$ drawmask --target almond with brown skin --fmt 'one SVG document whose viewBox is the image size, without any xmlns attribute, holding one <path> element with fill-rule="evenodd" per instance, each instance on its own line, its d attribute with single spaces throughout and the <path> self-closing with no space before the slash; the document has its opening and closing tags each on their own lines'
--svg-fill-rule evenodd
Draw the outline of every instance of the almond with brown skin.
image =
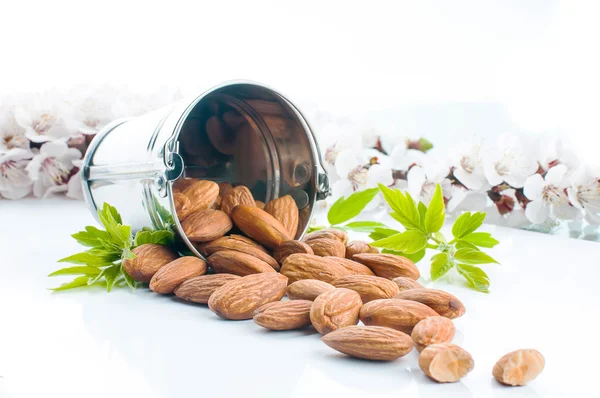
<svg viewBox="0 0 600 398">
<path fill-rule="evenodd" d="M 207 260 L 209 265 L 215 273 L 224 273 L 242 276 L 264 272 L 275 272 L 275 270 L 267 263 L 251 255 L 236 251 L 226 250 L 222 251 L 219 251 L 209 256 Z"/>
<path fill-rule="evenodd" d="M 303 242 L 307 242 L 313 239 L 317 239 L 322 238 L 338 240 L 345 245 L 348 239 L 346 232 L 344 231 L 333 228 L 326 228 L 306 234 L 302 239 Z"/>
<path fill-rule="evenodd" d="M 255 206 L 263 210 L 265 209 L 265 203 L 261 201 L 257 200 L 255 200 Z"/>
<path fill-rule="evenodd" d="M 421 320 L 414 328 L 411 334 L 411 336 L 419 352 L 428 346 L 433 344 L 448 343 L 452 341 L 455 333 L 455 327 L 452 321 L 448 318 L 441 316 L 433 316 Z"/>
<path fill-rule="evenodd" d="M 346 248 L 346 255 L 345 253 L 346 258 L 351 259 L 353 255 L 357 254 L 368 253 L 379 253 L 378 249 L 369 245 L 363 241 L 355 240 L 347 243 Z"/>
<path fill-rule="evenodd" d="M 261 246 L 253 242 L 253 244 L 248 244 L 245 240 L 241 240 L 237 238 L 233 238 L 230 236 L 224 236 L 211 242 L 205 247 L 205 251 L 209 256 L 221 251 L 235 251 L 250 255 L 270 265 L 274 270 L 278 271 L 280 268 L 279 263 L 274 258 L 267 254 L 265 249 Z"/>
<path fill-rule="evenodd" d="M 389 361 L 395 360 L 409 353 L 413 347 L 413 342 L 407 334 L 390 328 L 375 326 L 348 326 L 344 328 L 336 330 L 322 337 L 322 341 L 332 348 L 340 352 L 353 357 L 370 360 Z"/>
<path fill-rule="evenodd" d="M 175 295 L 180 298 L 192 302 L 204 304 L 208 303 L 209 298 L 214 291 L 225 284 L 233 280 L 241 278 L 237 275 L 227 274 L 211 274 L 209 275 L 203 275 L 192 278 L 185 281 L 174 290 Z"/>
<path fill-rule="evenodd" d="M 296 240 L 291 240 L 283 243 L 276 248 L 273 254 L 274 259 L 281 265 L 290 255 L 295 254 L 301 253 L 308 254 L 314 254 L 313 250 L 306 243 Z"/>
<path fill-rule="evenodd" d="M 197 242 L 207 242 L 223 236 L 232 229 L 232 221 L 224 212 L 217 210 L 207 209 L 192 214 L 185 219 L 181 224 L 184 232 L 190 241 Z"/>
<path fill-rule="evenodd" d="M 391 254 L 383 254 L 362 253 L 353 256 L 353 259 L 367 266 L 378 276 L 391 279 L 401 276 L 410 278 L 416 281 L 420 276 L 420 272 L 413 262 L 407 258 Z"/>
<path fill-rule="evenodd" d="M 173 193 L 182 192 L 187 188 L 192 185 L 198 181 L 198 179 L 194 178 L 178 178 L 173 184 Z"/>
<path fill-rule="evenodd" d="M 324 238 L 320 238 L 316 239 L 312 239 L 306 242 L 307 245 L 311 247 L 315 255 L 320 256 L 330 256 L 344 258 L 345 254 L 345 248 L 344 244 L 337 240 Z"/>
<path fill-rule="evenodd" d="M 449 343 L 441 343 L 428 346 L 422 351 L 419 357 L 419 366 L 424 373 L 435 381 L 442 383 L 459 381 L 463 377 L 467 375 L 474 367 L 474 362 L 470 354 L 459 346 Z"/>
<path fill-rule="evenodd" d="M 303 280 L 299 280 L 290 284 L 287 288 L 286 293 L 290 300 L 304 300 L 313 301 L 321 294 L 327 291 L 335 289 L 335 287 L 329 283 L 318 280 L 312 279 L 305 279 Z"/>
<path fill-rule="evenodd" d="M 215 182 L 206 180 L 199 180 L 187 187 L 182 193 L 189 198 L 191 205 L 189 212 L 190 214 L 211 208 L 219 195 L 219 187 Z"/>
<path fill-rule="evenodd" d="M 367 303 L 374 300 L 392 298 L 398 294 L 398 286 L 393 282 L 387 279 L 375 276 L 359 275 L 351 275 L 335 280 L 333 283 L 334 286 L 340 288 L 345 288 L 353 290 L 360 294 L 363 303 Z"/>
<path fill-rule="evenodd" d="M 326 334 L 338 329 L 349 326 L 358 324 L 360 310 L 362 306 L 362 302 L 358 293 L 352 290 L 340 288 L 335 289 L 324 292 L 313 301 L 310 312 L 310 319 L 312 324 L 319 333 Z"/>
<path fill-rule="evenodd" d="M 264 210 L 283 224 L 291 238 L 295 238 L 298 227 L 298 223 L 299 211 L 295 201 L 290 195 L 285 195 L 285 196 L 272 200 L 265 205 Z"/>
<path fill-rule="evenodd" d="M 229 282 L 217 289 L 210 297 L 208 304 L 210 309 L 222 318 L 235 320 L 248 319 L 252 318 L 255 310 L 265 304 L 270 302 L 279 301 L 285 293 L 287 282 L 287 278 L 279 273 L 271 272 L 266 273 L 252 274 Z"/>
<path fill-rule="evenodd" d="M 423 304 L 412 301 L 397 299 L 383 299 L 370 302 L 364 305 L 361 311 L 360 316 L 361 321 L 366 325 L 390 327 L 408 334 L 412 332 L 413 327 L 419 322 L 424 319 L 431 316 L 439 316 L 435 311 Z"/>
<path fill-rule="evenodd" d="M 253 320 L 258 325 L 271 330 L 292 330 L 306 327 L 311 324 L 310 317 L 310 310 L 312 305 L 312 301 L 304 300 L 295 300 L 291 301 L 282 301 L 269 303 L 262 306 L 254 312 Z"/>
<path fill-rule="evenodd" d="M 212 116 L 207 121 L 205 127 L 206 133 L 211 143 L 216 150 L 226 155 L 231 155 L 234 153 L 235 149 L 236 136 L 235 131 L 231 130 L 220 120 L 218 116 Z"/>
<path fill-rule="evenodd" d="M 186 256 L 175 260 L 162 267 L 152 278 L 149 286 L 152 291 L 161 294 L 170 294 L 181 284 L 186 280 L 206 273 L 207 267 L 205 262 L 197 257 L 190 256 Z"/>
<path fill-rule="evenodd" d="M 496 380 L 503 384 L 513 386 L 522 386 L 534 379 L 541 373 L 545 365 L 545 360 L 541 353 L 533 349 L 521 349 L 509 353 L 503 356 L 494 366 L 492 374 Z"/>
<path fill-rule="evenodd" d="M 343 267 L 330 260 L 318 256 L 307 254 L 291 254 L 284 262 L 281 268 L 281 273 L 287 276 L 291 283 L 304 279 L 315 279 L 330 283 L 342 277 L 350 275 L 350 272 Z"/>
<path fill-rule="evenodd" d="M 364 265 L 355 261 L 346 258 L 331 256 L 325 256 L 324 258 L 328 259 L 342 266 L 352 274 L 361 275 L 366 275 L 375 276 L 371 269 Z"/>
<path fill-rule="evenodd" d="M 246 235 L 263 245 L 271 249 L 274 249 L 284 242 L 291 239 L 286 229 L 281 223 L 268 213 L 254 206 L 244 205 L 237 205 L 232 212 L 232 219 L 236 226 Z"/>
<path fill-rule="evenodd" d="M 177 259 L 178 255 L 167 246 L 151 243 L 140 245 L 131 251 L 137 256 L 132 259 L 126 259 L 122 261 L 122 266 L 126 273 L 135 280 L 145 283 L 148 283 L 158 270 L 167 264 Z"/>
<path fill-rule="evenodd" d="M 255 202 L 253 197 L 251 193 L 247 187 L 240 185 L 230 190 L 222 197 L 221 204 L 221 210 L 227 214 L 227 215 L 231 216 L 233 210 L 236 206 L 241 205 L 255 206 Z"/>
<path fill-rule="evenodd" d="M 462 316 L 465 312 L 465 308 L 462 302 L 457 298 L 451 294 L 441 290 L 423 288 L 419 289 L 412 289 L 401 292 L 395 298 L 419 302 L 426 305 L 434 310 L 440 315 L 452 319 Z"/>
<path fill-rule="evenodd" d="M 178 192 L 173 195 L 173 200 L 176 213 L 179 220 L 181 221 L 187 217 L 192 211 L 192 204 L 190 200 L 187 195 L 186 195 L 181 192 Z"/>
<path fill-rule="evenodd" d="M 396 283 L 398 286 L 400 291 L 408 290 L 411 289 L 415 289 L 424 288 L 421 284 L 414 280 L 410 278 L 406 277 L 397 277 L 392 279 L 392 281 Z"/>
<path fill-rule="evenodd" d="M 222 197 L 224 197 L 229 191 L 233 189 L 233 187 L 231 183 L 227 182 L 220 182 L 219 184 L 218 182 L 219 190 L 219 195 Z"/>
</svg>

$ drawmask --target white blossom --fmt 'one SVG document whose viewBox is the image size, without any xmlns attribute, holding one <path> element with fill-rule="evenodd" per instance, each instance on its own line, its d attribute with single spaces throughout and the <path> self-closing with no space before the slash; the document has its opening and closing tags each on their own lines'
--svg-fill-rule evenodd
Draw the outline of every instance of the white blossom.
<svg viewBox="0 0 600 398">
<path fill-rule="evenodd" d="M 15 107 L 15 117 L 17 124 L 25 130 L 25 136 L 31 141 L 37 143 L 42 143 L 55 140 L 59 140 L 66 141 L 70 138 L 78 135 L 78 124 L 73 118 L 71 110 L 58 94 L 54 93 L 48 93 L 44 95 L 37 94 L 25 99 Z"/>
<path fill-rule="evenodd" d="M 81 178 L 82 159 L 78 159 L 71 161 L 74 167 L 78 168 L 78 171 L 74 174 L 72 174 L 67 184 L 67 189 L 66 196 L 72 199 L 83 200 L 83 191 L 82 187 Z"/>
<path fill-rule="evenodd" d="M 451 181 L 447 177 L 449 170 L 448 165 L 442 162 L 435 162 L 427 164 L 426 167 L 414 166 L 410 169 L 407 175 L 408 191 L 415 201 L 421 201 L 427 206 L 434 195 L 437 183 L 441 185 L 444 198 L 451 198 Z"/>
<path fill-rule="evenodd" d="M 480 190 L 489 186 L 486 182 L 483 165 L 482 153 L 482 149 L 480 144 L 472 142 L 468 142 L 455 148 L 454 152 L 451 158 L 452 165 L 454 169 L 453 173 L 457 180 L 469 190 Z"/>
<path fill-rule="evenodd" d="M 66 143 L 59 141 L 43 143 L 38 154 L 35 155 L 26 168 L 29 174 L 30 178 L 34 181 L 33 192 L 36 197 L 45 197 L 58 192 L 66 192 L 68 188 L 67 183 L 71 176 L 71 170 L 74 168 L 73 161 L 81 158 L 81 152 L 76 149 L 68 147 Z"/>
<path fill-rule="evenodd" d="M 534 224 L 541 224 L 545 222 L 551 214 L 557 218 L 564 219 L 570 219 L 575 217 L 577 213 L 574 207 L 570 206 L 567 196 L 564 192 L 565 186 L 564 176 L 567 172 L 567 167 L 564 165 L 557 165 L 548 170 L 544 179 L 540 174 L 535 174 L 531 176 L 525 181 L 523 193 L 531 202 L 528 203 L 525 210 L 526 217 Z"/>
<path fill-rule="evenodd" d="M 526 179 L 537 171 L 538 165 L 527 146 L 520 138 L 514 135 L 504 134 L 498 138 L 496 148 L 487 152 L 483 159 L 484 169 L 484 173 L 490 185 L 494 186 L 499 185 L 505 182 L 514 188 L 522 188 Z"/>
<path fill-rule="evenodd" d="M 539 137 L 537 145 L 538 147 L 538 154 L 537 156 L 539 164 L 544 170 L 548 170 L 552 167 L 558 164 L 564 164 L 567 168 L 567 179 L 569 176 L 569 172 L 574 172 L 578 167 L 580 162 L 577 159 L 576 155 L 570 150 L 566 148 L 561 139 L 557 136 L 544 136 Z"/>
<path fill-rule="evenodd" d="M 28 149 L 18 148 L 14 148 L 0 154 L 0 196 L 9 199 L 19 199 L 25 197 L 31 193 L 32 187 L 32 182 L 26 170 L 25 169 L 29 161 L 33 157 L 33 153 Z"/>
<path fill-rule="evenodd" d="M 414 165 L 420 166 L 424 166 L 429 158 L 427 154 L 421 151 L 413 149 L 409 149 L 404 145 L 396 145 L 393 149 L 390 154 L 390 159 L 394 170 L 403 170 L 401 171 L 409 170 L 410 167 Z"/>
<path fill-rule="evenodd" d="M 16 148 L 29 149 L 29 141 L 25 136 L 25 131 L 16 122 L 14 115 L 14 109 L 6 107 L 2 107 L 0 110 L 0 154 Z"/>
<path fill-rule="evenodd" d="M 78 132 L 89 135 L 98 133 L 101 129 L 109 123 L 121 117 L 125 116 L 127 112 L 126 105 L 123 101 L 118 100 L 120 95 L 114 88 L 107 86 L 98 87 L 80 86 L 70 92 L 70 102 L 73 108 L 73 116 L 77 124 Z"/>
<path fill-rule="evenodd" d="M 591 173 L 586 166 L 582 165 L 576 171 L 572 173 L 571 179 L 571 185 L 567 189 L 567 194 L 570 202 L 576 209 L 585 210 L 585 216 L 596 225 L 600 219 L 600 177 Z"/>
</svg>

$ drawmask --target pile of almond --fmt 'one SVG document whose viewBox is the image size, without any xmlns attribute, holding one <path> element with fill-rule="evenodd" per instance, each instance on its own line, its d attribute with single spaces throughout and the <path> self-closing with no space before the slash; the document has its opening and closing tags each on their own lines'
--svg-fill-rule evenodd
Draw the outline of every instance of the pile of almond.
<svg viewBox="0 0 600 398">
<path fill-rule="evenodd" d="M 465 314 L 465 307 L 459 299 L 447 292 L 423 287 L 416 280 L 421 276 L 413 261 L 396 255 L 379 253 L 377 249 L 361 241 L 348 241 L 347 233 L 337 229 L 325 229 L 307 234 L 300 240 L 293 239 L 298 235 L 298 208 L 290 195 L 278 198 L 266 204 L 256 201 L 247 187 L 194 179 L 182 179 L 173 188 L 176 209 L 183 231 L 206 260 L 191 256 L 180 257 L 165 246 L 146 244 L 135 248 L 136 259 L 124 261 L 123 268 L 136 280 L 147 283 L 155 293 L 174 294 L 184 300 L 205 304 L 220 317 L 233 320 L 253 319 L 256 324 L 271 330 L 291 330 L 312 326 L 323 335 L 322 341 L 330 347 L 349 356 L 370 360 L 394 360 L 406 355 L 415 347 L 419 352 L 419 366 L 427 376 L 439 382 L 457 382 L 474 368 L 474 361 L 467 351 L 451 342 L 456 331 L 452 320 Z M 535 350 L 519 350 L 503 356 L 493 368 L 493 376 L 505 385 L 523 385 L 537 376 L 544 368 L 544 357 Z"/>
</svg>

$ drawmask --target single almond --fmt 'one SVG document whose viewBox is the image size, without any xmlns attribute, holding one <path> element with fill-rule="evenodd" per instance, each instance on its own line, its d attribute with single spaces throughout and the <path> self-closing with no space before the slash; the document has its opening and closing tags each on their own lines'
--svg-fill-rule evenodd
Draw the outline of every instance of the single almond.
<svg viewBox="0 0 600 398">
<path fill-rule="evenodd" d="M 410 278 L 416 280 L 420 277 L 420 273 L 418 269 L 412 261 L 404 257 L 391 254 L 383 254 L 362 253 L 353 256 L 353 260 L 360 262 L 368 267 L 378 276 L 391 279 L 401 276 Z"/>
<path fill-rule="evenodd" d="M 368 253 L 379 253 L 378 249 L 369 245 L 365 241 L 355 240 L 347 243 L 346 248 L 346 255 L 345 253 L 346 258 L 351 259 L 353 255 L 357 254 Z"/>
<path fill-rule="evenodd" d="M 189 214 L 208 209 L 212 207 L 219 194 L 219 187 L 215 182 L 206 180 L 199 180 L 187 187 L 182 193 L 190 199 L 191 207 L 189 210 Z"/>
<path fill-rule="evenodd" d="M 265 203 L 261 201 L 257 200 L 255 200 L 255 206 L 263 210 L 265 209 Z"/>
<path fill-rule="evenodd" d="M 281 265 L 290 255 L 299 253 L 310 254 L 314 254 L 313 250 L 306 243 L 296 240 L 289 240 L 279 245 L 275 250 L 273 254 L 274 259 Z"/>
<path fill-rule="evenodd" d="M 360 263 L 346 258 L 331 256 L 325 256 L 323 257 L 334 262 L 340 265 L 350 272 L 350 274 L 375 276 L 371 269 L 364 265 Z"/>
<path fill-rule="evenodd" d="M 223 250 L 210 255 L 207 260 L 209 265 L 215 273 L 224 273 L 242 276 L 264 272 L 275 272 L 275 270 L 267 263 L 249 254 L 241 252 L 229 250 Z"/>
<path fill-rule="evenodd" d="M 338 240 L 345 245 L 348 241 L 348 237 L 345 231 L 333 228 L 326 228 L 309 233 L 305 235 L 302 239 L 302 241 L 307 242 L 313 239 L 317 239 L 322 238 Z"/>
<path fill-rule="evenodd" d="M 198 179 L 194 178 L 178 178 L 173 184 L 173 193 L 182 193 L 184 190 L 198 181 Z"/>
<path fill-rule="evenodd" d="M 408 334 L 410 334 L 415 325 L 425 318 L 438 315 L 435 311 L 423 304 L 412 301 L 397 299 L 382 299 L 375 300 L 365 304 L 361 310 L 360 317 L 361 321 L 366 325 L 390 327 Z"/>
<path fill-rule="evenodd" d="M 285 293 L 287 282 L 287 278 L 279 273 L 271 272 L 252 274 L 229 282 L 217 289 L 210 297 L 208 302 L 209 308 L 219 316 L 226 319 L 240 320 L 252 318 L 255 310 L 265 304 L 270 302 L 279 301 Z"/>
<path fill-rule="evenodd" d="M 545 365 L 545 360 L 541 353 L 534 349 L 521 349 L 509 353 L 503 356 L 494 366 L 492 374 L 496 380 L 503 384 L 513 386 L 522 386 L 534 379 L 541 373 Z"/>
<path fill-rule="evenodd" d="M 278 262 L 274 258 L 267 254 L 265 248 L 247 238 L 244 241 L 234 236 L 237 235 L 232 235 L 230 236 L 225 236 L 217 239 L 211 242 L 205 247 L 205 251 L 209 256 L 221 251 L 235 251 L 250 255 L 270 265 L 274 270 L 279 271 L 280 267 Z M 251 241 L 253 244 L 248 244 L 246 240 Z"/>
<path fill-rule="evenodd" d="M 123 260 L 122 266 L 125 272 L 135 280 L 145 283 L 148 283 L 159 269 L 178 258 L 177 254 L 171 250 L 168 246 L 147 243 L 139 246 L 132 250 L 136 258 Z"/>
<path fill-rule="evenodd" d="M 396 283 L 398 286 L 400 291 L 408 290 L 411 289 L 415 289 L 424 288 L 420 283 L 410 278 L 406 277 L 397 277 L 392 279 L 392 281 Z"/>
<path fill-rule="evenodd" d="M 281 223 L 268 213 L 254 206 L 244 205 L 238 205 L 233 209 L 232 216 L 233 221 L 238 228 L 246 235 L 263 245 L 271 249 L 274 249 L 284 242 L 291 239 L 286 229 Z"/>
<path fill-rule="evenodd" d="M 219 118 L 218 116 L 212 116 L 207 121 L 205 127 L 206 133 L 211 143 L 216 150 L 225 155 L 233 155 L 235 150 L 236 135 L 234 130 L 229 129 Z"/>
<path fill-rule="evenodd" d="M 330 347 L 340 352 L 353 357 L 370 360 L 390 361 L 395 360 L 409 353 L 413 347 L 413 342 L 407 334 L 390 328 L 375 326 L 348 326 L 344 328 L 336 330 L 322 337 L 322 341 Z"/>
<path fill-rule="evenodd" d="M 425 374 L 434 380 L 441 383 L 458 381 L 469 373 L 474 367 L 474 362 L 470 354 L 459 346 L 449 343 L 432 344 L 424 349 L 419 356 L 419 366 Z"/>
<path fill-rule="evenodd" d="M 344 258 L 346 249 L 345 245 L 338 240 L 331 239 L 325 238 L 319 238 L 315 239 L 312 239 L 306 242 L 307 245 L 311 247 L 315 255 L 320 256 L 330 256 Z"/>
<path fill-rule="evenodd" d="M 310 325 L 310 310 L 312 305 L 312 301 L 304 300 L 294 300 L 292 301 L 282 301 L 269 303 L 262 306 L 254 312 L 253 320 L 258 325 L 271 330 L 288 330 L 299 329 Z"/>
<path fill-rule="evenodd" d="M 455 333 L 455 327 L 452 321 L 448 318 L 441 316 L 431 316 L 420 321 L 413 329 L 411 336 L 419 352 L 429 345 L 443 343 L 448 343 L 452 341 Z"/>
<path fill-rule="evenodd" d="M 205 262 L 201 259 L 191 256 L 186 256 L 177 259 L 169 263 L 160 269 L 152 278 L 150 282 L 150 289 L 155 292 L 161 294 L 170 294 L 181 284 L 186 280 L 206 273 L 207 267 Z"/>
<path fill-rule="evenodd" d="M 186 195 L 181 192 L 178 192 L 173 194 L 173 200 L 176 213 L 179 220 L 181 221 L 187 217 L 192 211 L 192 204 L 190 200 L 187 195 Z"/>
<path fill-rule="evenodd" d="M 284 262 L 281 268 L 281 273 L 287 276 L 291 283 L 304 279 L 315 279 L 330 283 L 342 277 L 350 275 L 350 272 L 343 267 L 328 259 L 310 254 L 291 254 Z"/>
<path fill-rule="evenodd" d="M 374 300 L 392 298 L 398 294 L 398 286 L 393 282 L 387 279 L 375 276 L 361 275 L 349 275 L 333 281 L 333 286 L 340 288 L 345 288 L 353 290 L 360 294 L 363 303 L 367 303 Z"/>
<path fill-rule="evenodd" d="M 326 334 L 338 329 L 349 326 L 358 324 L 360 310 L 362 306 L 362 302 L 358 293 L 352 290 L 340 288 L 335 289 L 324 292 L 313 301 L 310 312 L 310 319 L 312 324 L 319 333 Z"/>
<path fill-rule="evenodd" d="M 415 301 L 426 305 L 434 310 L 440 315 L 452 319 L 462 316 L 465 312 L 465 307 L 461 301 L 451 294 L 441 290 L 423 288 L 419 289 L 409 289 L 401 292 L 395 297 L 401 299 Z"/>
<path fill-rule="evenodd" d="M 237 275 L 227 274 L 211 274 L 209 275 L 202 275 L 191 278 L 185 281 L 174 290 L 175 295 L 180 298 L 192 302 L 206 304 L 214 291 L 225 284 L 233 280 L 241 278 Z"/>
<path fill-rule="evenodd" d="M 295 201 L 290 195 L 285 195 L 285 196 L 274 199 L 270 201 L 265 205 L 264 210 L 283 224 L 291 238 L 295 237 L 297 232 L 298 226 L 299 211 Z"/>
<path fill-rule="evenodd" d="M 237 206 L 242 205 L 255 206 L 255 202 L 253 197 L 251 193 L 247 187 L 240 185 L 230 190 L 222 196 L 221 205 L 221 210 L 231 217 L 233 209 Z"/>
<path fill-rule="evenodd" d="M 224 197 L 229 191 L 233 189 L 233 185 L 231 183 L 227 182 L 220 182 L 219 184 L 218 182 L 219 190 L 219 195 L 222 197 Z"/>
<path fill-rule="evenodd" d="M 232 229 L 232 221 L 223 211 L 208 209 L 191 214 L 181 223 L 183 231 L 190 241 L 197 242 L 207 242 L 223 236 Z"/>
<path fill-rule="evenodd" d="M 306 300 L 313 301 L 321 294 L 327 291 L 335 289 L 335 287 L 329 283 L 318 280 L 312 279 L 303 279 L 292 283 L 287 287 L 286 294 L 290 300 Z"/>
</svg>

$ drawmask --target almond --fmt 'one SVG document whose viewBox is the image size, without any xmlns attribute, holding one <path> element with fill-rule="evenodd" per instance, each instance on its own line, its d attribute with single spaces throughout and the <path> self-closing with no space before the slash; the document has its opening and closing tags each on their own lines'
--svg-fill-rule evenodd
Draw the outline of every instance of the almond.
<svg viewBox="0 0 600 398">
<path fill-rule="evenodd" d="M 242 205 L 255 206 L 255 202 L 253 197 L 251 193 L 247 187 L 240 185 L 230 190 L 222 196 L 221 205 L 221 210 L 231 217 L 233 209 L 237 206 Z"/>
<path fill-rule="evenodd" d="M 291 238 L 295 237 L 297 232 L 298 226 L 299 211 L 295 201 L 290 195 L 285 195 L 285 196 L 272 200 L 265 205 L 264 210 L 283 224 Z"/>
<path fill-rule="evenodd" d="M 353 357 L 371 360 L 390 361 L 395 360 L 409 353 L 413 347 L 413 342 L 407 334 L 390 328 L 375 326 L 348 326 L 344 328 L 336 330 L 322 337 L 322 341 L 330 347 L 340 352 Z"/>
<path fill-rule="evenodd" d="M 353 290 L 360 294 L 362 302 L 365 303 L 375 300 L 392 298 L 398 294 L 398 286 L 393 282 L 387 279 L 375 276 L 359 275 L 351 275 L 335 280 L 333 283 L 334 286 L 340 288 L 345 288 Z"/>
<path fill-rule="evenodd" d="M 455 382 L 459 380 L 471 371 L 474 367 L 474 362 L 470 354 L 459 346 L 449 343 L 442 343 L 429 346 L 422 351 L 419 357 L 419 366 L 425 374 L 434 380 L 441 383 L 450 382 Z"/>
<path fill-rule="evenodd" d="M 503 384 L 513 386 L 522 386 L 534 379 L 541 373 L 545 365 L 545 360 L 541 353 L 533 349 L 521 349 L 509 353 L 503 356 L 494 366 L 492 374 L 496 380 Z"/>
<path fill-rule="evenodd" d="M 184 190 L 198 181 L 198 179 L 192 178 L 178 178 L 173 184 L 173 193 L 182 193 Z"/>
<path fill-rule="evenodd" d="M 190 241 L 199 242 L 207 242 L 223 236 L 232 229 L 232 221 L 223 211 L 208 209 L 193 213 L 189 216 L 181 223 L 183 231 Z"/>
<path fill-rule="evenodd" d="M 292 254 L 302 253 L 307 254 L 314 254 L 313 250 L 306 243 L 296 240 L 289 240 L 279 245 L 275 250 L 273 254 L 274 259 L 280 264 L 281 264 Z"/>
<path fill-rule="evenodd" d="M 236 251 L 226 250 L 222 251 L 219 251 L 209 256 L 207 260 L 209 265 L 215 273 L 224 273 L 242 276 L 264 272 L 275 272 L 275 270 L 267 263 L 251 255 Z"/>
<path fill-rule="evenodd" d="M 410 278 L 406 277 L 397 277 L 392 279 L 392 281 L 396 283 L 398 286 L 400 291 L 402 291 L 412 289 L 424 288 L 421 284 L 414 280 Z"/>
<path fill-rule="evenodd" d="M 182 193 L 190 199 L 191 206 L 189 213 L 193 213 L 211 208 L 219 195 L 219 187 L 215 182 L 206 180 L 199 180 L 187 187 Z"/>
<path fill-rule="evenodd" d="M 307 245 L 311 247 L 315 255 L 320 256 L 330 256 L 343 258 L 345 255 L 345 248 L 344 244 L 337 240 L 325 238 L 319 238 L 315 239 L 312 239 L 306 242 Z"/>
<path fill-rule="evenodd" d="M 351 259 L 353 255 L 357 254 L 368 253 L 379 253 L 378 249 L 369 245 L 363 241 L 355 240 L 347 243 L 346 248 L 346 255 L 345 253 L 346 258 Z"/>
<path fill-rule="evenodd" d="M 366 275 L 375 276 L 371 269 L 364 265 L 355 261 L 346 258 L 330 256 L 325 256 L 324 258 L 328 259 L 342 266 L 352 274 L 362 275 Z"/>
<path fill-rule="evenodd" d="M 233 189 L 233 187 L 231 183 L 227 182 L 220 182 L 219 184 L 218 182 L 219 190 L 219 195 L 222 197 L 224 197 L 229 191 Z"/>
<path fill-rule="evenodd" d="M 261 201 L 257 200 L 255 200 L 255 206 L 263 210 L 265 209 L 265 203 Z"/>
<path fill-rule="evenodd" d="M 205 262 L 197 257 L 190 256 L 186 256 L 175 260 L 162 267 L 152 278 L 149 286 L 152 291 L 162 294 L 170 294 L 181 284 L 186 280 L 206 273 L 207 267 Z"/>
<path fill-rule="evenodd" d="M 360 316 L 361 321 L 366 325 L 370 325 L 390 327 L 408 334 L 412 332 L 413 327 L 422 320 L 428 317 L 438 315 L 435 311 L 423 304 L 412 301 L 396 299 L 383 299 L 370 302 L 364 305 L 361 311 Z"/>
<path fill-rule="evenodd" d="M 216 150 L 225 155 L 233 155 L 235 148 L 236 136 L 235 131 L 231 130 L 220 120 L 218 116 L 212 116 L 207 121 L 205 127 L 206 133 L 211 143 Z"/>
<path fill-rule="evenodd" d="M 317 239 L 322 238 L 338 240 L 345 245 L 348 239 L 346 232 L 344 231 L 333 228 L 326 228 L 306 234 L 301 241 L 307 242 L 313 239 Z"/>
<path fill-rule="evenodd" d="M 278 262 L 274 258 L 267 254 L 265 248 L 247 238 L 242 239 L 236 238 L 240 235 L 232 235 L 230 236 L 225 236 L 217 239 L 211 242 L 205 247 L 205 251 L 209 256 L 215 253 L 226 250 L 240 252 L 254 257 L 270 265 L 274 270 L 278 271 L 280 267 Z M 247 241 L 253 242 L 250 245 Z"/>
<path fill-rule="evenodd" d="M 416 281 L 420 276 L 420 272 L 413 262 L 407 258 L 391 254 L 381 254 L 361 253 L 353 256 L 353 259 L 367 266 L 378 276 L 391 279 L 401 276 L 408 277 Z"/>
<path fill-rule="evenodd" d="M 412 289 L 401 292 L 395 298 L 419 302 L 426 305 L 434 310 L 440 315 L 452 319 L 462 316 L 465 312 L 465 307 L 461 301 L 451 294 L 441 290 L 423 288 L 419 289 Z"/>
<path fill-rule="evenodd" d="M 251 238 L 269 248 L 274 249 L 284 242 L 291 239 L 286 229 L 281 223 L 268 213 L 254 206 L 244 205 L 237 205 L 234 209 L 232 213 L 233 222 L 242 232 Z"/>
<path fill-rule="evenodd" d="M 287 283 L 287 278 L 279 273 L 271 272 L 266 273 L 252 274 L 229 282 L 217 289 L 210 297 L 208 304 L 210 309 L 222 318 L 236 320 L 252 318 L 255 310 L 265 304 L 271 302 L 278 301 L 284 296 Z"/>
<path fill-rule="evenodd" d="M 431 316 L 420 321 L 414 328 L 411 334 L 413 340 L 419 352 L 421 351 L 426 347 L 433 344 L 448 343 L 452 341 L 455 333 L 455 327 L 452 321 L 448 318 L 441 316 Z"/>
<path fill-rule="evenodd" d="M 192 204 L 190 200 L 187 195 L 186 195 L 181 192 L 178 192 L 173 195 L 173 200 L 176 213 L 179 220 L 181 221 L 187 217 L 192 211 Z"/>
<path fill-rule="evenodd" d="M 274 302 L 263 305 L 254 312 L 253 320 L 258 325 L 271 330 L 288 330 L 299 329 L 310 325 L 310 310 L 312 305 L 312 301 L 304 300 L 294 300 L 292 301 L 286 301 Z"/>
<path fill-rule="evenodd" d="M 192 302 L 206 304 L 214 291 L 225 284 L 233 280 L 241 278 L 237 275 L 227 274 L 212 274 L 210 275 L 202 275 L 194 277 L 185 281 L 174 290 L 175 295 L 180 298 Z"/>
<path fill-rule="evenodd" d="M 315 329 L 322 334 L 326 334 L 338 329 L 349 326 L 358 324 L 360 310 L 362 306 L 362 302 L 358 293 L 349 289 L 335 288 L 335 289 L 324 292 L 313 301 L 310 312 L 310 320 Z"/>
<path fill-rule="evenodd" d="M 292 254 L 283 262 L 281 269 L 281 273 L 287 276 L 291 283 L 304 279 L 315 279 L 330 283 L 335 280 L 351 274 L 346 269 L 330 260 L 318 256 L 307 254 Z"/>
<path fill-rule="evenodd" d="M 303 279 L 292 283 L 287 287 L 286 294 L 290 300 L 306 300 L 313 301 L 321 294 L 327 291 L 335 289 L 335 287 L 329 283 L 318 280 L 310 279 Z"/>
<path fill-rule="evenodd" d="M 223 113 L 222 118 L 226 125 L 231 128 L 235 129 L 239 128 L 242 124 L 246 123 L 246 120 L 243 115 L 236 111 L 228 111 Z"/>
<path fill-rule="evenodd" d="M 157 244 L 149 244 L 140 245 L 131 251 L 137 256 L 132 259 L 126 259 L 122 262 L 122 266 L 126 273 L 135 280 L 145 283 L 148 283 L 157 271 L 164 266 L 178 258 L 177 254 L 166 246 Z"/>
</svg>

